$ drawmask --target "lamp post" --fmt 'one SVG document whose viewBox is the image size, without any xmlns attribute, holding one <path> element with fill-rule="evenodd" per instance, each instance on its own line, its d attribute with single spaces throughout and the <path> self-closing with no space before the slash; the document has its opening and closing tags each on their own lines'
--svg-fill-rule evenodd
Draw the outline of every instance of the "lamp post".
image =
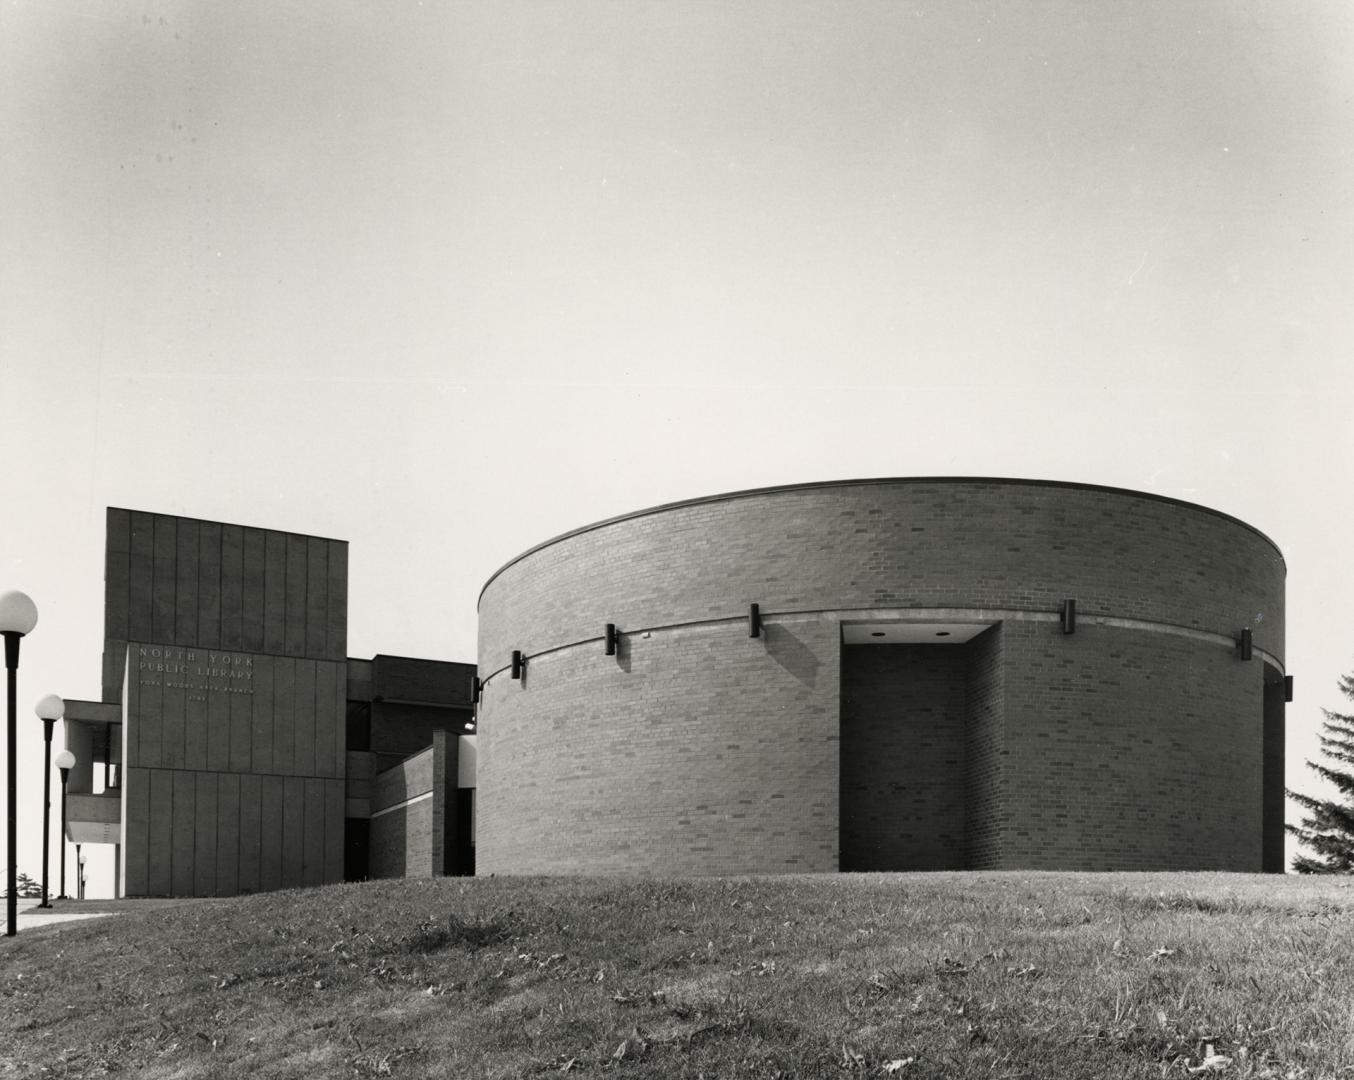
<svg viewBox="0 0 1354 1080">
<path fill-rule="evenodd" d="M 85 869 L 87 856 L 79 850 L 81 845 L 77 843 L 77 868 L 78 872 L 77 891 L 77 900 L 83 900 L 85 891 Z"/>
<path fill-rule="evenodd" d="M 25 594 L 17 590 L 0 594 L 0 630 L 5 642 L 5 661 L 7 672 L 7 831 L 8 858 L 6 903 L 7 913 L 6 936 L 15 936 L 17 932 L 17 819 L 16 796 L 17 777 L 16 766 L 17 733 L 16 710 L 17 676 L 21 639 L 35 627 L 38 615 L 35 603 Z"/>
<path fill-rule="evenodd" d="M 64 701 L 58 695 L 49 694 L 36 703 L 35 712 L 44 723 L 44 777 L 42 847 L 42 899 L 39 907 L 50 908 L 49 889 L 49 843 L 51 746 L 53 726 L 64 714 Z"/>
<path fill-rule="evenodd" d="M 68 899 L 65 892 L 66 850 L 67 828 L 67 787 L 69 773 L 76 763 L 76 756 L 70 750 L 62 750 L 55 759 L 55 763 L 60 773 L 62 789 L 61 798 L 61 853 L 60 894 L 57 899 Z"/>
</svg>

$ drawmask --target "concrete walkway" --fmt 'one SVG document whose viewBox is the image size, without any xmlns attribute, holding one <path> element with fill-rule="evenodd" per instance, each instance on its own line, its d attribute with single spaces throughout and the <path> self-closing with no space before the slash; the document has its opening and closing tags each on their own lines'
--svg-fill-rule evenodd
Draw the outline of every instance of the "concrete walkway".
<svg viewBox="0 0 1354 1080">
<path fill-rule="evenodd" d="M 93 912 L 49 910 L 34 905 L 26 909 L 20 908 L 17 913 L 17 932 L 21 934 L 24 930 L 55 923 L 61 923 L 101 917 L 117 914 L 116 912 Z M 4 919 L 0 914 L 0 922 Z"/>
</svg>

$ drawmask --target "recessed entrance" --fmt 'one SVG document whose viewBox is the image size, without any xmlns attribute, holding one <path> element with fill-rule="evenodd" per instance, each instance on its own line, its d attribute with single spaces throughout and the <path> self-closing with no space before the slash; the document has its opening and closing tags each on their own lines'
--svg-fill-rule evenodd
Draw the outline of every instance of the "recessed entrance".
<svg viewBox="0 0 1354 1080">
<path fill-rule="evenodd" d="M 843 626 L 840 719 L 840 868 L 844 871 L 946 870 L 979 867 L 995 856 L 996 735 L 1000 634 L 999 627 L 969 624 L 864 624 Z"/>
</svg>

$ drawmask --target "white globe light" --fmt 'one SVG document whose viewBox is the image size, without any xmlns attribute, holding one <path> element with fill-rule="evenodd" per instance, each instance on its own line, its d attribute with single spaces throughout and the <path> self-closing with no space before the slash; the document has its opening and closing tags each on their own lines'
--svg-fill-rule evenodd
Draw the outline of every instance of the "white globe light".
<svg viewBox="0 0 1354 1080">
<path fill-rule="evenodd" d="M 21 635 L 26 635 L 35 627 L 38 617 L 36 605 L 27 595 L 20 591 L 14 590 L 0 594 L 0 632 L 16 632 Z"/>
<path fill-rule="evenodd" d="M 69 769 L 74 767 L 76 763 L 76 757 L 70 750 L 63 750 L 55 756 L 54 763 L 58 769 Z"/>
<path fill-rule="evenodd" d="M 62 719 L 64 712 L 64 700 L 57 694 L 48 694 L 38 701 L 35 707 L 36 714 L 40 719 L 53 721 Z"/>
</svg>

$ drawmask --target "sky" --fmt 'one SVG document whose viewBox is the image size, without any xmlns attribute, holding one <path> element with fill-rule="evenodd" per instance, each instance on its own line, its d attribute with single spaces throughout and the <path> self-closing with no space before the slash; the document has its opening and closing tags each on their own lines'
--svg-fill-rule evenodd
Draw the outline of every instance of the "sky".
<svg viewBox="0 0 1354 1080">
<path fill-rule="evenodd" d="M 1322 707 L 1341 707 L 1336 680 L 1354 668 L 1354 586 L 1347 564 L 1354 484 L 1354 304 L 1354 9 L 1342 1 L 1079 3 L 546 2 L 277 4 L 274 0 L 1 0 L 0 18 L 0 590 L 22 588 L 40 608 L 19 667 L 20 870 L 38 873 L 42 732 L 31 705 L 46 693 L 98 699 L 105 508 L 113 505 L 350 540 L 349 651 L 473 661 L 477 591 L 498 567 L 528 546 L 584 523 L 666 501 L 758 486 L 868 476 L 1019 476 L 1120 486 L 1193 501 L 1244 519 L 1278 542 L 1288 562 L 1289 784 L 1307 788 Z M 109 873 L 95 862 L 91 894 L 107 893 Z"/>
</svg>

